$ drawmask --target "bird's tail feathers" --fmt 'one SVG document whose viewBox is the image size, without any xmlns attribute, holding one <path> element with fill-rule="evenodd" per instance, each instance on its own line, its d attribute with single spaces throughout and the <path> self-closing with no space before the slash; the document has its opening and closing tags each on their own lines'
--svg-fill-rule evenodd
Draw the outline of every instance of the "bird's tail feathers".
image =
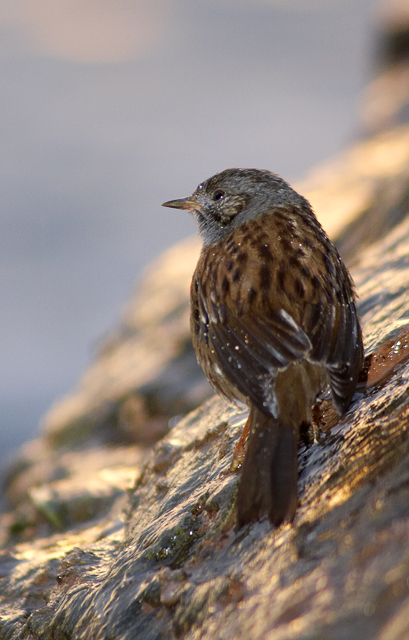
<svg viewBox="0 0 409 640">
<path fill-rule="evenodd" d="M 253 406 L 250 415 L 250 426 L 246 453 L 239 485 L 237 500 L 237 515 L 239 527 L 267 516 L 275 528 L 285 521 L 292 522 L 297 506 L 297 477 L 298 429 L 283 424 L 272 416 L 264 414 Z"/>
</svg>

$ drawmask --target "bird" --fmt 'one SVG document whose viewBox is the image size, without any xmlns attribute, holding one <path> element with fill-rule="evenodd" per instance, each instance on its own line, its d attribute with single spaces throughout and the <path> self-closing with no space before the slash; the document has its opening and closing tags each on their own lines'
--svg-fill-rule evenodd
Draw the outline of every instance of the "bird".
<svg viewBox="0 0 409 640">
<path fill-rule="evenodd" d="M 352 279 L 337 250 L 324 231 L 308 201 L 279 176 L 267 170 L 231 168 L 221 172 L 202 182 L 190 196 L 165 202 L 162 206 L 185 210 L 194 215 L 202 241 L 202 249 L 192 280 L 190 292 L 190 330 L 196 357 L 210 383 L 218 393 L 230 401 L 246 404 L 250 412 L 243 434 L 246 448 L 236 495 L 237 528 L 267 518 L 274 528 L 293 521 L 297 509 L 298 455 L 300 431 L 313 423 L 312 411 L 318 397 L 329 389 L 336 412 L 341 416 L 350 406 L 363 361 L 362 333 L 356 307 L 356 296 Z"/>
</svg>

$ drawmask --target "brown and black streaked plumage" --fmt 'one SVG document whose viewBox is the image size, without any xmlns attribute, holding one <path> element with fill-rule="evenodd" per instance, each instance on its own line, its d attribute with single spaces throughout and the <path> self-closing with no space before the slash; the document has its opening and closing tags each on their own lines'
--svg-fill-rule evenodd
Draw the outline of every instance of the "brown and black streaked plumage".
<svg viewBox="0 0 409 640">
<path fill-rule="evenodd" d="M 197 357 L 207 377 L 216 390 L 230 400 L 240 400 L 249 406 L 249 435 L 237 499 L 237 514 L 239 526 L 267 515 L 274 526 L 293 519 L 297 504 L 297 457 L 300 426 L 312 424 L 312 407 L 318 394 L 329 385 L 336 410 L 340 415 L 347 410 L 354 392 L 363 357 L 362 336 L 357 316 L 351 279 L 337 252 L 317 220 L 308 202 L 279 177 L 269 172 L 252 169 L 230 169 L 216 175 L 199 185 L 193 195 L 185 199 L 166 202 L 165 206 L 190 210 L 195 216 L 204 243 L 191 285 L 191 333 Z"/>
</svg>

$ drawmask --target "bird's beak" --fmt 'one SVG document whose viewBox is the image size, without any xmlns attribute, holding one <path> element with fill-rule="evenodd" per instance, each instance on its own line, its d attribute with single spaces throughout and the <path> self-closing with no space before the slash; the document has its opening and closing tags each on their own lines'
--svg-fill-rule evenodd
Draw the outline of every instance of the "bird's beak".
<svg viewBox="0 0 409 640">
<path fill-rule="evenodd" d="M 190 196 L 185 198 L 168 201 L 162 204 L 162 206 L 179 209 L 184 209 L 193 211 L 196 210 L 201 210 L 202 208 L 197 201 L 194 196 Z"/>
</svg>

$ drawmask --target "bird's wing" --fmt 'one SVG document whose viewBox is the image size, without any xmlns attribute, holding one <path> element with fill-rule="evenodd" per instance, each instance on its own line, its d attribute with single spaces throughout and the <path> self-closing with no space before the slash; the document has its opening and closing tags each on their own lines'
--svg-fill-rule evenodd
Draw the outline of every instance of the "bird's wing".
<svg viewBox="0 0 409 640">
<path fill-rule="evenodd" d="M 356 383 L 363 361 L 362 335 L 354 302 L 350 298 L 342 303 L 332 306 L 330 313 L 321 312 L 318 318 L 308 331 L 313 347 L 310 357 L 312 361 L 324 363 L 329 376 L 331 389 L 335 407 L 340 414 L 344 413 L 348 407 L 355 389 Z"/>
<path fill-rule="evenodd" d="M 307 357 L 312 348 L 311 342 L 306 334 L 286 311 L 281 309 L 271 313 L 268 317 L 262 317 L 246 315 L 237 316 L 225 309 L 212 308 L 209 314 L 209 320 L 206 331 L 209 351 L 213 351 L 222 374 L 231 381 L 243 396 L 249 398 L 260 407 L 265 406 L 272 389 L 271 381 L 279 371 L 283 371 L 292 363 Z"/>
<path fill-rule="evenodd" d="M 362 364 L 362 344 L 359 324 L 354 303 L 350 301 L 342 304 L 334 304 L 325 310 L 321 304 L 306 304 L 304 308 L 302 328 L 285 309 L 269 309 L 268 315 L 236 315 L 224 307 L 210 303 L 203 310 L 208 319 L 206 326 L 206 341 L 216 357 L 218 365 L 223 375 L 234 384 L 243 396 L 248 397 L 259 406 L 263 406 L 271 386 L 271 380 L 280 372 L 296 361 L 306 360 L 313 364 L 323 365 L 327 370 L 335 406 L 340 415 L 347 409 L 354 391 L 358 374 Z"/>
</svg>

